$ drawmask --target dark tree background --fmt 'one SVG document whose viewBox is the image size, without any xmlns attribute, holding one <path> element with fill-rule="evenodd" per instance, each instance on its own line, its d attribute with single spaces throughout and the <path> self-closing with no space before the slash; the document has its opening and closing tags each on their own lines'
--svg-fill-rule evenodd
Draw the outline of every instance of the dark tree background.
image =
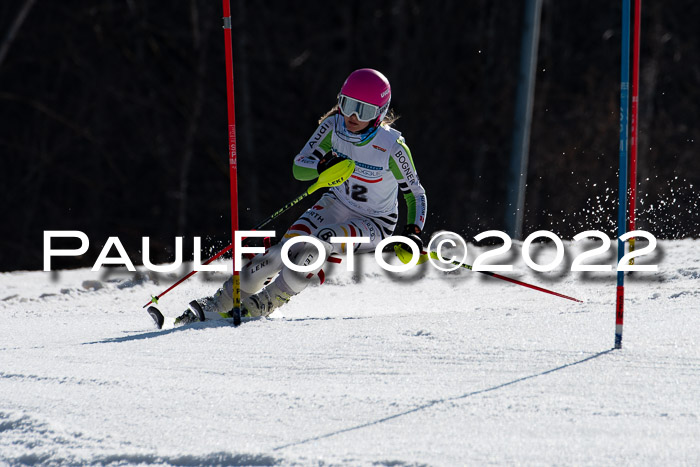
<svg viewBox="0 0 700 467">
<path fill-rule="evenodd" d="M 91 239 L 90 252 L 78 259 L 54 259 L 53 268 L 91 265 L 109 236 L 118 236 L 136 264 L 140 263 L 142 236 L 150 236 L 153 261 L 171 261 L 175 236 L 204 237 L 204 244 L 216 250 L 230 242 L 225 62 L 221 2 L 208 0 L 164 2 L 125 0 L 64 1 L 24 0 L 0 4 L 0 152 L 2 156 L 0 270 L 42 269 L 43 230 L 82 230 Z M 411 148 L 430 202 L 427 232 L 444 229 L 460 232 L 468 238 L 486 229 L 503 229 L 523 12 L 520 0 L 305 2 L 232 0 L 241 229 L 252 226 L 305 189 L 291 174 L 292 159 L 316 127 L 318 117 L 332 106 L 343 80 L 354 68 L 373 67 L 383 71 L 392 83 L 394 109 L 402 116 L 396 125 Z M 543 6 L 524 231 L 551 230 L 566 239 L 591 228 L 616 236 L 619 117 L 621 2 L 545 0 Z M 700 3 L 690 0 L 643 3 L 642 25 L 638 226 L 666 239 L 700 234 L 697 194 L 700 178 L 697 144 L 700 107 L 700 34 Z M 287 213 L 274 228 L 281 232 L 304 207 Z"/>
</svg>

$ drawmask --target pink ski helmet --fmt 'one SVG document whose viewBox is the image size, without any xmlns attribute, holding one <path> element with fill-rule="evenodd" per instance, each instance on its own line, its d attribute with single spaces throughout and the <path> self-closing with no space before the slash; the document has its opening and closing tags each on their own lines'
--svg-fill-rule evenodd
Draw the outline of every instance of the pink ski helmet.
<svg viewBox="0 0 700 467">
<path fill-rule="evenodd" d="M 389 81 L 382 73 L 373 69 L 363 68 L 355 71 L 350 74 L 341 88 L 338 98 L 339 110 L 345 116 L 356 114 L 359 120 L 372 122 L 371 127 L 377 127 L 387 114 L 391 98 L 391 89 Z"/>
</svg>

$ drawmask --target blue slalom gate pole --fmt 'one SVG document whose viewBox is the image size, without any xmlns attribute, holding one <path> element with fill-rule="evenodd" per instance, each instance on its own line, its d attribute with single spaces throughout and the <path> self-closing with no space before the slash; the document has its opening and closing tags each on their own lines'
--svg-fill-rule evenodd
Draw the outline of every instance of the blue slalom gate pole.
<svg viewBox="0 0 700 467">
<path fill-rule="evenodd" d="M 621 59 L 620 116 L 620 142 L 619 165 L 619 190 L 618 211 L 618 265 L 625 253 L 625 242 L 621 241 L 619 237 L 626 233 L 627 204 L 627 173 L 628 151 L 628 118 L 629 96 L 629 64 L 630 42 L 630 0 L 622 0 L 622 36 Z M 617 277 L 616 312 L 615 343 L 614 348 L 619 350 L 622 346 L 622 336 L 624 316 L 624 272 L 618 268 Z"/>
</svg>

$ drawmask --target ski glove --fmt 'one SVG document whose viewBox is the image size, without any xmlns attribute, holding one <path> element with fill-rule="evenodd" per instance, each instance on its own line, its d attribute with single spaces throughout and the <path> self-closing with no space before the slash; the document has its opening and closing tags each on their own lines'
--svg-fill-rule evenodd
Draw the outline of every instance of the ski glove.
<svg viewBox="0 0 700 467">
<path fill-rule="evenodd" d="M 419 252 L 423 253 L 423 247 L 424 247 L 422 239 L 420 237 L 421 229 L 417 225 L 413 224 L 409 224 L 405 226 L 401 235 L 406 237 L 413 241 L 418 246 Z M 404 244 L 400 245 L 407 251 L 411 251 L 410 246 Z"/>
<path fill-rule="evenodd" d="M 317 166 L 317 170 L 319 174 L 323 172 L 331 167 L 344 160 L 346 158 L 338 156 L 331 151 L 329 151 L 319 161 Z"/>
</svg>

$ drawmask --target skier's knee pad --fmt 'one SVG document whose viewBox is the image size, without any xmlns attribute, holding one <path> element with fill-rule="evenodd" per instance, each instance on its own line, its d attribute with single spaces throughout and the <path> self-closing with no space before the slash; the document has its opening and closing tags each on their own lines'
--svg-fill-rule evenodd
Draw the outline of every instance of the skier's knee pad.
<svg viewBox="0 0 700 467">
<path fill-rule="evenodd" d="M 282 266 L 281 275 L 282 279 L 290 291 L 295 294 L 301 292 L 308 284 L 311 277 L 319 272 L 328 257 L 331 253 L 333 248 L 331 244 L 322 240 L 319 240 L 322 246 L 321 250 L 315 245 L 309 242 L 301 242 L 294 245 L 289 249 L 289 260 L 296 265 L 301 266 L 306 266 L 314 264 L 318 261 L 318 266 L 310 271 L 304 272 L 296 271 L 286 266 Z"/>
</svg>

